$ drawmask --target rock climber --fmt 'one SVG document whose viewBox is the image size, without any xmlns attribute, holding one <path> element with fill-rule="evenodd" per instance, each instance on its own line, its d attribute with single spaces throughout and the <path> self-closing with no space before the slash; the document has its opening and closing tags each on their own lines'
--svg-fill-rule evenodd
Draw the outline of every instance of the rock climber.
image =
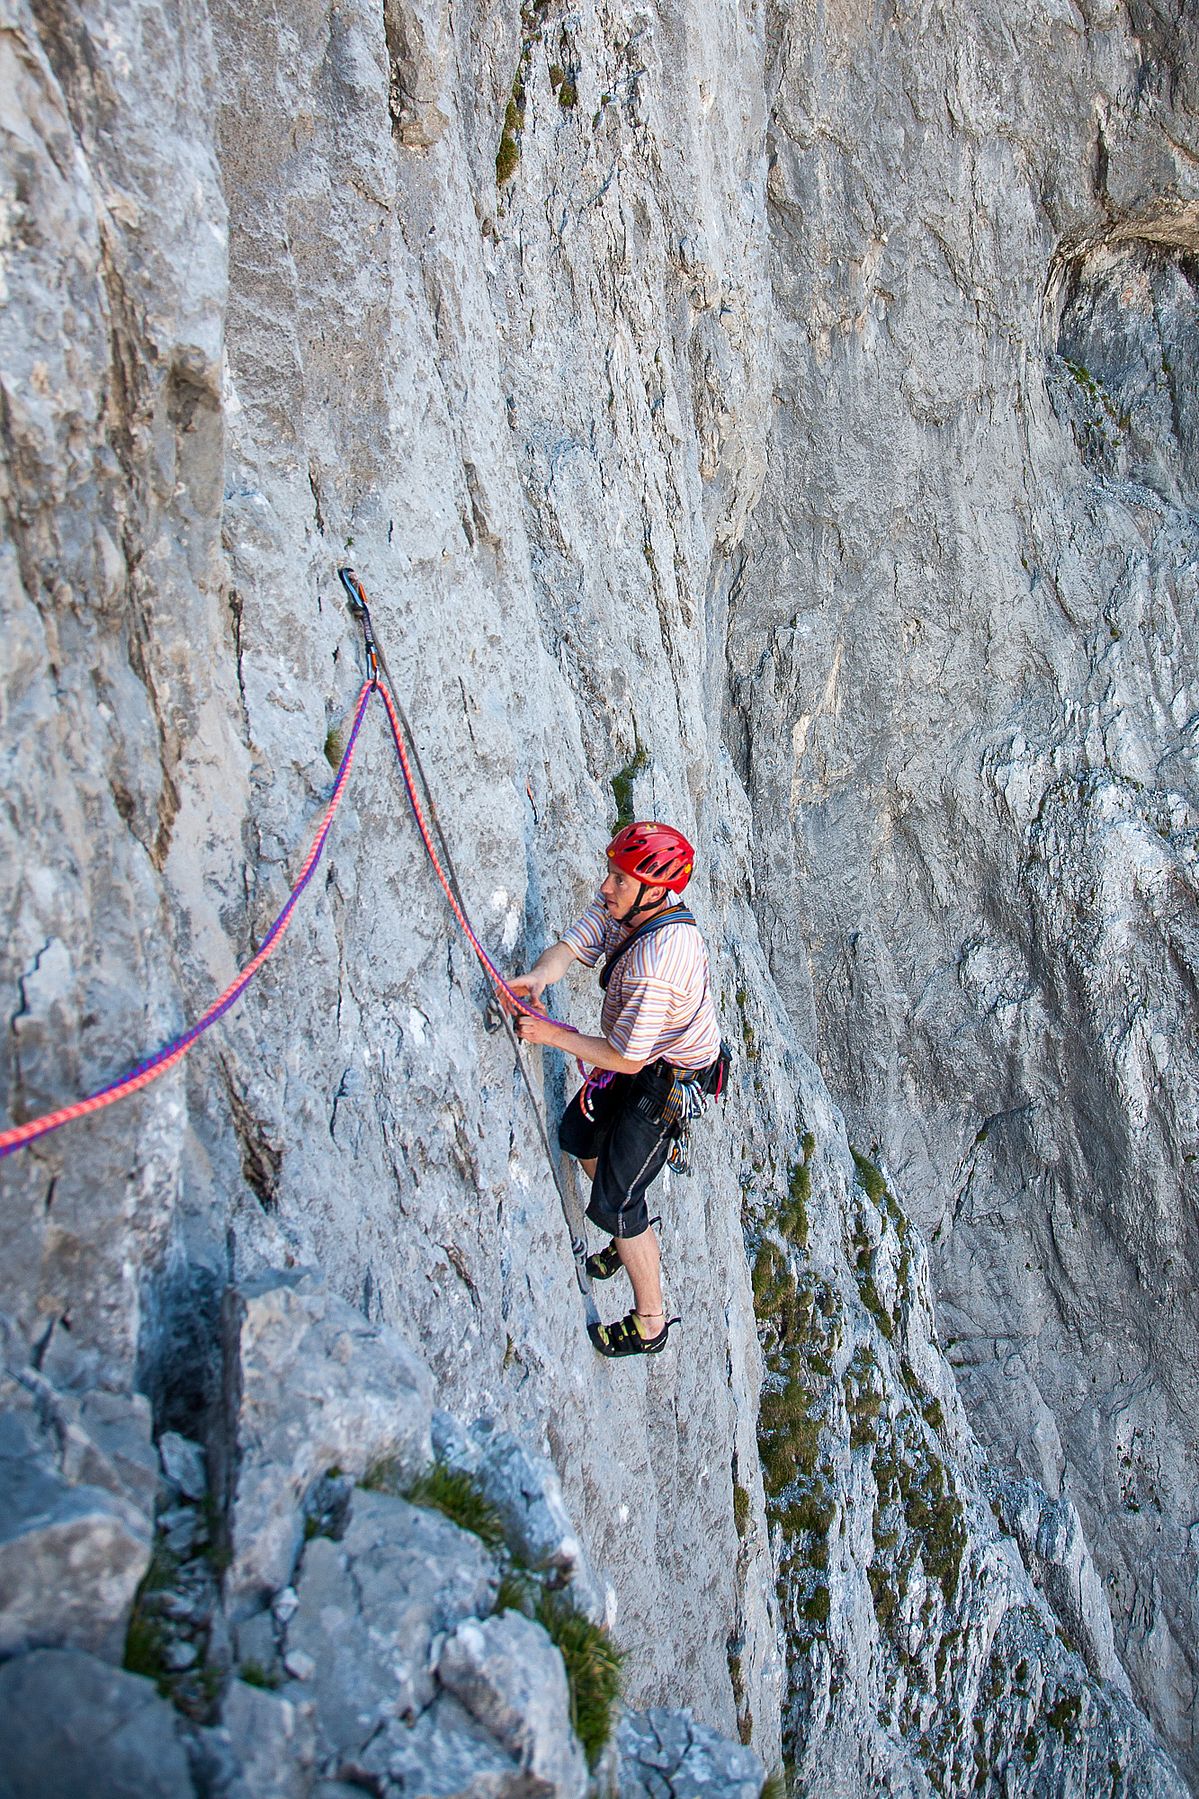
<svg viewBox="0 0 1199 1799">
<path fill-rule="evenodd" d="M 647 1190 L 667 1160 L 680 1120 L 700 1109 L 693 1096 L 715 1091 L 723 1046 L 711 993 L 708 955 L 699 928 L 679 898 L 692 874 L 695 850 L 677 829 L 656 821 L 641 821 L 620 829 L 607 848 L 607 874 L 594 901 L 525 974 L 510 981 L 513 992 L 534 1002 L 577 961 L 590 968 L 605 957 L 599 980 L 604 992 L 599 1036 L 581 1035 L 553 1022 L 518 1014 L 515 1027 L 522 1043 L 551 1046 L 581 1058 L 593 1071 L 562 1114 L 559 1145 L 579 1161 L 592 1184 L 587 1215 L 612 1241 L 585 1263 L 592 1279 L 608 1280 L 623 1267 L 632 1285 L 634 1306 L 624 1319 L 591 1328 L 593 1345 L 605 1356 L 659 1353 L 665 1346 L 670 1326 L 665 1316 L 658 1245 L 645 1203 Z"/>
</svg>

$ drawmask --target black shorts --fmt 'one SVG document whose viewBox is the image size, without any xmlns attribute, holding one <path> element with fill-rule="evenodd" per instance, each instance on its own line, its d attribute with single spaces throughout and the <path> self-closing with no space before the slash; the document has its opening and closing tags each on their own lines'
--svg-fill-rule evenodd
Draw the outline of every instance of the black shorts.
<svg viewBox="0 0 1199 1799">
<path fill-rule="evenodd" d="M 582 1090 L 565 1109 L 558 1131 L 561 1149 L 578 1159 L 598 1159 L 587 1215 L 599 1228 L 620 1239 L 640 1236 L 650 1225 L 645 1194 L 669 1156 L 674 1126 L 661 1120 L 660 1110 L 674 1079 L 661 1063 L 644 1067 L 636 1076 L 615 1075 L 607 1086 L 592 1090 L 589 1100 L 593 1118 L 588 1118 L 581 1109 Z"/>
</svg>

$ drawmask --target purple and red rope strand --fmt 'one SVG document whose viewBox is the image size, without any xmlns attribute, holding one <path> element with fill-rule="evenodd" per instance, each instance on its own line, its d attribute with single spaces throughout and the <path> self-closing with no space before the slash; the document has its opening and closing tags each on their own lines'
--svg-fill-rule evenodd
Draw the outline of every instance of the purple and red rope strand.
<svg viewBox="0 0 1199 1799">
<path fill-rule="evenodd" d="M 287 932 L 295 907 L 314 874 L 346 787 L 360 731 L 373 691 L 377 688 L 385 704 L 406 790 L 421 837 L 438 879 L 457 920 L 490 980 L 515 1009 L 548 1022 L 559 1023 L 515 993 L 487 954 L 453 892 L 434 848 L 417 793 L 396 711 L 389 692 L 380 681 L 367 680 L 359 693 L 350 735 L 339 766 L 334 788 L 297 880 L 257 952 L 223 992 L 189 1028 L 120 1077 L 79 1100 L 26 1123 L 0 1131 L 0 1160 L 68 1123 L 98 1111 L 143 1089 L 181 1061 L 196 1041 L 236 1003 Z"/>
</svg>

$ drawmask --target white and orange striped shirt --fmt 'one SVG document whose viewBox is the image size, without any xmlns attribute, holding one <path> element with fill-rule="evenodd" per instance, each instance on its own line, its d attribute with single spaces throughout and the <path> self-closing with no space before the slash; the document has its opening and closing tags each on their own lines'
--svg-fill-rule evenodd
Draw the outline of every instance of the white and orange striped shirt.
<svg viewBox="0 0 1199 1799">
<path fill-rule="evenodd" d="M 697 1070 L 711 1066 L 720 1051 L 720 1032 L 711 992 L 709 961 L 702 935 L 696 925 L 682 921 L 648 932 L 616 965 L 603 999 L 600 1033 L 621 1055 L 646 1064 L 660 1058 L 679 1068 Z M 587 968 L 607 958 L 637 928 L 612 919 L 599 897 L 561 937 Z"/>
</svg>

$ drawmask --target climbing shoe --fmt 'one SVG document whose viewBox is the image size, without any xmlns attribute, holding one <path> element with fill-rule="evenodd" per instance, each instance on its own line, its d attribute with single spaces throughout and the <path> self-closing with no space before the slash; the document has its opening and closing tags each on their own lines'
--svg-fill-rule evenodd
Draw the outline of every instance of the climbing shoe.
<svg viewBox="0 0 1199 1799">
<path fill-rule="evenodd" d="M 587 1326 L 594 1347 L 600 1354 L 611 1358 L 642 1354 L 656 1354 L 665 1348 L 670 1328 L 681 1321 L 678 1317 L 667 1319 L 659 1333 L 653 1336 L 646 1335 L 639 1315 L 634 1310 L 610 1325 L 596 1324 Z"/>
<path fill-rule="evenodd" d="M 587 1257 L 585 1264 L 587 1275 L 593 1280 L 606 1280 L 612 1278 L 619 1270 L 621 1266 L 616 1239 L 612 1239 L 606 1248 Z M 659 1215 L 649 1220 L 651 1227 L 662 1223 Z"/>
</svg>

